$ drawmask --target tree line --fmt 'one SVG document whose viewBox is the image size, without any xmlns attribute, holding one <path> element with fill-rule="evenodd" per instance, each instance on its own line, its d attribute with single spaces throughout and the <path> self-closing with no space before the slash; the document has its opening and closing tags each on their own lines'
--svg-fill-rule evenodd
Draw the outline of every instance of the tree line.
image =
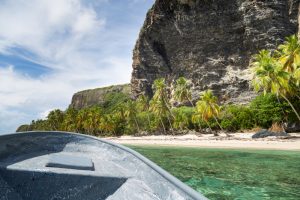
<svg viewBox="0 0 300 200">
<path fill-rule="evenodd" d="M 246 105 L 220 105 L 218 99 L 211 90 L 207 90 L 200 93 L 199 99 L 195 104 L 192 98 L 192 94 L 190 81 L 183 77 L 178 78 L 175 83 L 174 89 L 171 93 L 167 85 L 165 79 L 161 78 L 154 81 L 153 86 L 154 96 L 150 99 L 144 95 L 140 95 L 135 101 L 125 94 L 115 93 L 109 94 L 106 100 L 103 104 L 77 110 L 73 108 L 69 108 L 63 111 L 57 109 L 50 112 L 45 120 L 37 120 L 28 125 L 23 125 L 19 127 L 17 131 L 46 130 L 78 132 L 91 135 L 102 136 L 113 135 L 117 136 L 125 134 L 150 133 L 156 132 L 160 133 L 169 134 L 182 133 L 188 130 L 194 130 L 200 132 L 211 132 L 224 131 L 226 132 L 250 129 L 257 127 L 268 128 L 274 124 L 281 125 L 288 122 L 300 122 L 300 45 L 297 36 L 294 35 L 287 38 L 285 42 L 274 51 L 262 50 L 254 56 L 251 65 L 253 76 L 251 83 L 253 87 L 259 94 L 253 101 Z M 174 106 L 171 100 L 175 100 L 180 106 Z"/>
</svg>

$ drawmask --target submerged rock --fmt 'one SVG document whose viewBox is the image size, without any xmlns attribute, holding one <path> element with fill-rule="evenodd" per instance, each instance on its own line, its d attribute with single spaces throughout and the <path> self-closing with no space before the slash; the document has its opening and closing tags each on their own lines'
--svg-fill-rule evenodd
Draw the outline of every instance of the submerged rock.
<svg viewBox="0 0 300 200">
<path fill-rule="evenodd" d="M 245 103 L 251 100 L 255 95 L 249 87 L 250 73 L 248 68 L 252 55 L 265 48 L 273 50 L 288 36 L 297 33 L 298 26 L 297 19 L 299 2 L 295 0 L 271 0 L 267 1 L 259 0 L 255 1 L 251 0 L 157 0 L 148 13 L 133 52 L 133 67 L 131 83 L 133 95 L 137 96 L 142 93 L 152 96 L 153 92 L 151 87 L 154 80 L 158 78 L 165 77 L 171 89 L 175 79 L 181 76 L 191 79 L 193 86 L 193 100 L 197 99 L 201 90 L 212 89 L 223 101 L 230 102 Z"/>
</svg>

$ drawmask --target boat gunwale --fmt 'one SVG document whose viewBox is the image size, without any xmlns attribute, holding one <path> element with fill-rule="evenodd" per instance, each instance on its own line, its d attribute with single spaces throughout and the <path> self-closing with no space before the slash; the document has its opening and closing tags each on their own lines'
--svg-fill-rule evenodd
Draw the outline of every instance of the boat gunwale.
<svg viewBox="0 0 300 200">
<path fill-rule="evenodd" d="M 42 134 L 49 133 L 47 134 L 56 133 L 68 134 L 71 135 L 85 137 L 91 139 L 93 139 L 112 146 L 120 149 L 132 155 L 137 158 L 144 163 L 149 167 L 159 174 L 168 181 L 176 187 L 178 188 L 186 194 L 196 200 L 207 200 L 207 198 L 200 193 L 196 191 L 175 177 L 165 170 L 163 169 L 153 162 L 139 153 L 125 146 L 100 138 L 99 138 L 95 136 L 87 135 L 79 133 L 62 131 L 28 131 L 26 132 L 21 132 L 6 134 L 0 135 L 0 139 L 2 139 L 6 137 L 12 137 L 25 134 L 29 135 Z"/>
</svg>

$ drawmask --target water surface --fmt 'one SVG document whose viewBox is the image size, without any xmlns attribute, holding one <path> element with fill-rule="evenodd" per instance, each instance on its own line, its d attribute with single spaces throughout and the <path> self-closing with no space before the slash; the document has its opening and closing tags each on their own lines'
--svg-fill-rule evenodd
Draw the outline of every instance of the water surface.
<svg viewBox="0 0 300 200">
<path fill-rule="evenodd" d="M 257 200 L 261 199 L 284 200 L 300 200 L 300 152 L 286 151 L 254 150 L 232 150 L 212 149 L 190 148 L 158 147 L 143 147 L 129 146 L 145 156 L 196 190 L 200 192 L 210 199 L 229 199 L 242 200 L 246 199 Z"/>
</svg>

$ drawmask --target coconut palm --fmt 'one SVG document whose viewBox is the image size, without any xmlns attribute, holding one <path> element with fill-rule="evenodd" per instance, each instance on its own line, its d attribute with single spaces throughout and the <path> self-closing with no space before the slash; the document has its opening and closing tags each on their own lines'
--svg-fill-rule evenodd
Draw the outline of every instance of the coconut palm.
<svg viewBox="0 0 300 200">
<path fill-rule="evenodd" d="M 223 130 L 220 124 L 217 119 L 220 113 L 220 108 L 217 102 L 217 97 L 213 95 L 212 91 L 210 90 L 206 90 L 200 94 L 200 100 L 197 102 L 196 107 L 195 115 L 196 114 L 200 115 L 202 120 L 209 126 L 209 127 L 211 131 L 211 128 L 208 122 L 211 118 L 215 118 L 214 119 L 220 128 L 222 130 Z"/>
<path fill-rule="evenodd" d="M 137 100 L 137 106 L 139 110 L 143 112 L 143 111 L 146 112 L 147 112 L 147 116 L 148 120 L 149 128 L 151 127 L 150 118 L 148 111 L 149 109 L 149 102 L 148 98 L 144 95 L 140 95 Z"/>
<path fill-rule="evenodd" d="M 52 111 L 48 114 L 47 119 L 48 122 L 50 127 L 50 130 L 52 130 L 56 131 L 61 130 L 63 121 L 64 121 L 64 115 L 63 111 L 59 110 L 60 109 L 56 109 Z"/>
<path fill-rule="evenodd" d="M 175 129 L 184 130 L 182 129 L 187 129 L 189 125 L 189 116 L 186 115 L 183 111 L 184 110 L 178 109 L 176 111 L 175 109 L 174 116 L 174 120 L 173 125 Z"/>
<path fill-rule="evenodd" d="M 111 133 L 115 135 L 116 135 L 116 125 L 117 127 L 116 123 L 115 116 L 114 114 L 108 114 L 104 115 L 101 119 L 101 124 L 100 122 L 99 127 L 103 132 L 107 133 Z"/>
<path fill-rule="evenodd" d="M 72 108 L 69 108 L 65 111 L 65 115 L 63 125 L 63 130 L 68 131 L 73 131 L 77 132 L 76 127 L 76 119 L 78 112 L 76 109 Z"/>
<path fill-rule="evenodd" d="M 174 95 L 175 100 L 176 100 L 182 103 L 182 102 L 187 101 L 194 107 L 194 105 L 191 99 L 192 99 L 192 95 L 188 82 L 188 80 L 183 77 L 181 77 L 176 80 L 176 83 Z M 197 114 L 195 114 L 194 119 L 192 119 L 193 122 L 198 124 L 198 125 L 201 131 L 202 128 L 199 120 L 202 118 L 197 118 Z"/>
<path fill-rule="evenodd" d="M 295 80 L 295 83 L 298 88 L 300 87 L 300 67 L 299 67 L 294 71 L 293 76 Z"/>
<path fill-rule="evenodd" d="M 87 117 L 87 114 L 86 109 L 81 109 L 78 113 L 76 119 L 76 130 L 81 132 L 85 132 L 84 123 Z"/>
<path fill-rule="evenodd" d="M 289 95 L 293 96 L 297 96 L 299 100 L 300 99 L 299 94 L 300 90 L 299 85 L 300 79 L 298 76 L 300 65 L 300 44 L 297 36 L 296 35 L 292 35 L 292 36 L 286 38 L 286 40 L 283 44 L 278 47 L 279 51 L 278 50 L 279 56 L 279 61 L 282 65 L 283 70 L 287 72 L 291 73 L 290 79 L 289 82 L 290 92 L 289 90 Z"/>
<path fill-rule="evenodd" d="M 155 114 L 156 115 L 157 115 L 162 126 L 165 134 L 166 134 L 166 130 L 163 120 L 163 118 L 169 114 L 164 102 L 158 99 L 152 99 L 150 102 L 150 106 L 149 110 Z"/>
<path fill-rule="evenodd" d="M 138 131 L 139 133 L 140 131 L 139 125 L 137 119 L 137 114 L 138 112 L 137 107 L 135 102 L 131 100 L 128 100 L 126 104 L 125 112 L 124 114 L 126 118 L 127 118 L 129 122 L 134 121 Z"/>
<path fill-rule="evenodd" d="M 300 64 L 300 45 L 298 39 L 299 38 L 295 35 L 293 35 L 288 37 L 287 37 L 285 42 L 281 45 L 280 44 L 278 48 L 279 50 L 279 60 L 280 62 L 283 66 L 283 70 L 287 71 L 288 72 L 293 72 Z"/>
<path fill-rule="evenodd" d="M 265 94 L 269 92 L 276 95 L 278 97 L 282 97 L 286 101 L 287 101 L 290 106 L 300 121 L 300 117 L 295 108 L 289 100 L 287 95 L 291 93 L 291 89 L 289 83 L 290 77 L 290 73 L 284 71 L 282 66 L 277 60 L 273 58 L 270 51 L 266 50 L 262 50 L 254 57 L 255 61 L 252 64 L 252 68 L 254 75 L 252 82 L 253 87 L 257 91 L 261 91 Z"/>
<path fill-rule="evenodd" d="M 189 87 L 187 79 L 183 78 L 185 77 L 181 77 L 176 80 L 176 83 L 174 95 L 175 100 L 176 100 L 182 103 L 182 102 L 187 101 L 194 107 L 194 106 L 191 100 L 192 95 L 191 92 L 190 87 Z"/>
<path fill-rule="evenodd" d="M 94 134 L 92 135 L 98 134 L 99 128 L 100 122 L 101 124 L 102 110 L 101 111 L 100 107 L 95 106 L 87 109 L 86 110 L 86 118 L 83 123 L 83 126 L 86 131 L 90 134 Z"/>
<path fill-rule="evenodd" d="M 165 83 L 165 79 L 163 78 L 159 78 L 161 79 L 156 79 L 153 84 L 153 88 L 155 92 L 153 96 L 151 105 L 150 106 L 151 110 L 155 113 L 159 114 L 160 118 L 165 117 L 168 119 L 171 129 L 173 130 L 171 121 L 169 116 L 174 117 L 170 108 L 170 104 L 169 100 L 167 96 L 167 87 Z"/>
</svg>

